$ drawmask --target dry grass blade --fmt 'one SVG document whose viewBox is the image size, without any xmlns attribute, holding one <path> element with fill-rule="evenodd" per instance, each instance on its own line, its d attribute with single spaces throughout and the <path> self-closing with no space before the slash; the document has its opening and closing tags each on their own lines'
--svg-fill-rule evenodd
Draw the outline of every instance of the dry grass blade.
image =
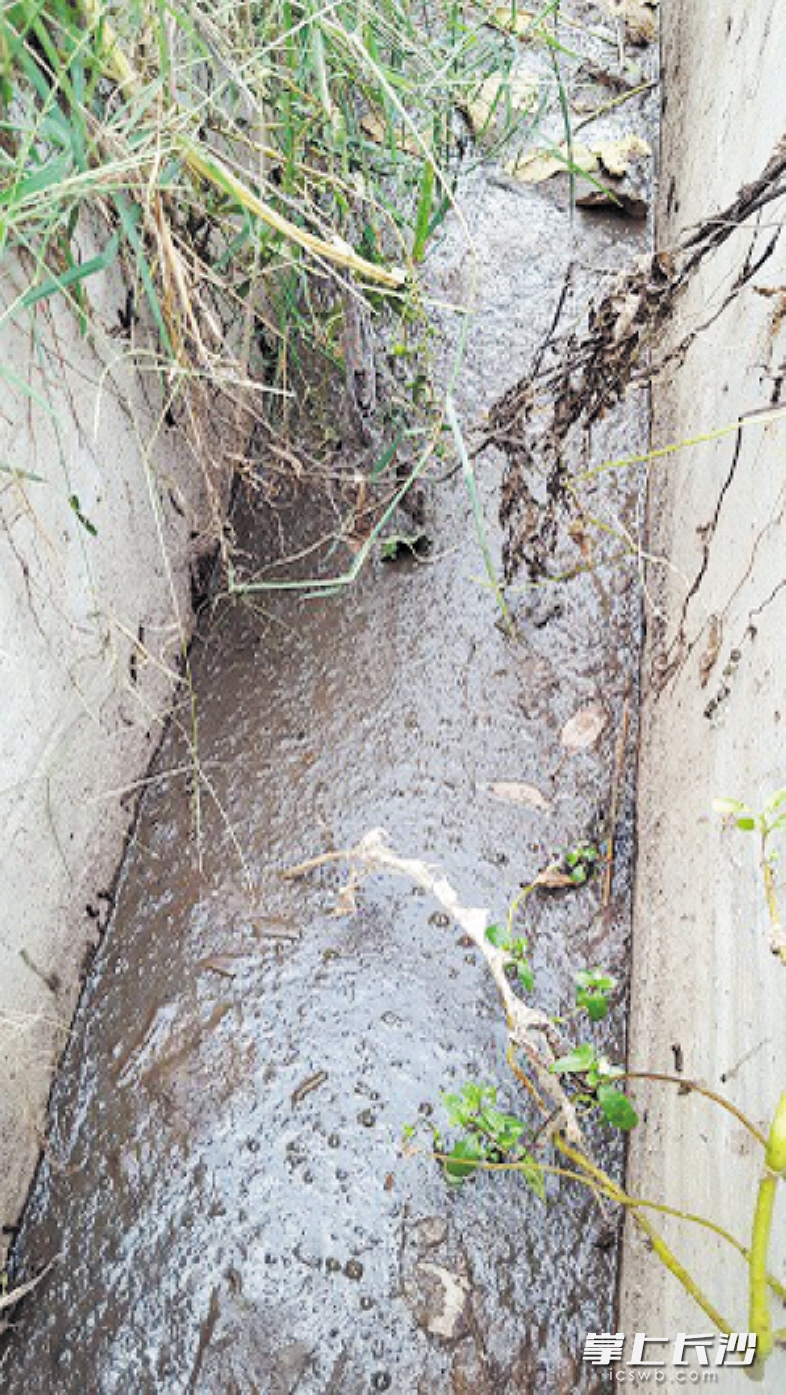
<svg viewBox="0 0 786 1395">
<path fill-rule="evenodd" d="M 14 1306 L 25 1296 L 35 1289 L 52 1269 L 55 1261 L 51 1261 L 36 1277 L 20 1285 L 8 1292 L 0 1295 L 0 1311 L 5 1311 Z"/>
</svg>

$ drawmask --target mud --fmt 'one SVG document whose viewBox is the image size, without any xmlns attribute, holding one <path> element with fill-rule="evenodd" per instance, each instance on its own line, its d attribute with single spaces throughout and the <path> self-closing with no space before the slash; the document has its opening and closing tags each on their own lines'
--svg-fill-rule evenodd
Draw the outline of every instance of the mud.
<svg viewBox="0 0 786 1395">
<path fill-rule="evenodd" d="M 92 967 L 52 1104 L 50 1137 L 16 1252 L 21 1275 L 53 1267 L 16 1313 L 0 1371 L 7 1392 L 399 1392 L 576 1392 L 597 1388 L 580 1358 L 585 1333 L 610 1330 L 616 1270 L 613 1228 L 588 1197 L 552 1181 L 545 1206 L 516 1181 L 487 1177 L 451 1191 L 429 1159 L 402 1157 L 401 1126 L 440 1107 L 439 1093 L 468 1079 L 504 1083 L 500 1098 L 517 1107 L 505 1073 L 503 1024 L 483 966 L 420 894 L 381 878 L 362 886 L 355 914 L 335 916 L 340 873 L 286 884 L 280 869 L 384 825 L 397 849 L 441 862 L 465 899 L 499 912 L 562 845 L 608 836 L 612 808 L 617 810 L 612 900 L 602 908 L 602 877 L 567 895 L 539 898 L 528 915 L 539 1003 L 569 1007 L 573 971 L 591 962 L 625 973 L 631 855 L 631 721 L 622 779 L 617 755 L 626 710 L 634 711 L 640 613 L 635 553 L 593 532 L 591 566 L 568 581 L 512 596 L 520 637 L 511 641 L 496 624 L 465 486 L 456 475 L 428 486 L 426 528 L 434 542 L 428 558 L 373 565 L 353 588 L 330 600 L 262 593 L 252 606 L 220 600 L 195 645 L 202 867 L 194 859 L 195 798 L 187 742 L 173 725 L 143 808 L 109 930 Z M 456 400 L 467 429 L 521 372 L 549 329 L 569 259 L 577 260 L 576 303 L 609 270 L 646 245 L 646 231 L 621 220 L 569 214 L 566 194 L 508 188 L 478 170 L 467 180 L 461 199 L 484 270 Z M 435 299 L 457 302 L 472 269 L 460 227 L 448 224 L 429 267 Z M 289 515 L 239 520 L 243 545 L 265 559 L 284 535 L 290 548 L 312 505 L 301 495 Z M 646 447 L 646 404 L 633 402 L 597 431 L 599 459 Z M 639 481 L 630 473 L 606 476 L 594 506 L 636 537 Z M 565 721 L 589 703 L 601 703 L 607 720 L 598 745 L 569 755 L 559 738 Z M 493 546 L 501 461 L 488 451 L 477 463 Z M 521 780 L 543 792 L 547 810 L 494 799 L 490 784 Z M 624 1050 L 623 1003 L 602 1038 L 617 1056 Z M 610 1143 L 603 1158 L 618 1173 L 622 1148 Z M 574 539 L 574 562 L 587 562 L 588 539 Z"/>
</svg>

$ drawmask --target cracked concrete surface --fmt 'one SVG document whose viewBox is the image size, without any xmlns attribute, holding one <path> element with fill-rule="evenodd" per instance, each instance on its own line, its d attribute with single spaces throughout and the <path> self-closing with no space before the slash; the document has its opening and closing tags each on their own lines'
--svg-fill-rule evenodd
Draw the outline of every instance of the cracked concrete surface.
<svg viewBox="0 0 786 1395">
<path fill-rule="evenodd" d="M 655 387 L 653 401 L 654 448 L 729 426 L 728 434 L 654 463 L 650 487 L 651 551 L 657 559 L 649 569 L 644 701 L 638 806 L 639 840 L 631 1029 L 632 1068 L 674 1073 L 676 1060 L 689 1077 L 725 1094 L 765 1130 L 786 1080 L 786 971 L 769 952 L 767 914 L 754 839 L 725 827 L 711 809 L 714 797 L 738 797 L 756 805 L 786 783 L 786 550 L 782 545 L 786 498 L 786 420 L 778 417 L 786 344 L 781 307 L 786 279 L 786 236 L 750 284 L 696 342 L 670 380 Z M 731 0 L 690 8 L 671 1 L 663 7 L 664 112 L 658 245 L 667 249 L 685 229 L 724 205 L 763 167 L 786 126 L 782 58 L 786 45 L 786 13 L 771 0 L 741 8 Z M 709 1216 L 748 1243 L 762 1156 L 739 1123 L 695 1095 L 652 1084 L 639 1092 L 647 1123 L 631 1143 L 630 1192 Z M 710 1329 L 707 1318 L 631 1232 L 624 1257 L 619 1329 L 662 1335 Z M 748 1327 L 746 1264 L 706 1231 L 666 1221 L 661 1229 L 735 1331 Z M 676 340 L 722 302 L 745 255 L 754 260 L 779 227 L 786 211 L 781 202 L 764 209 L 757 226 L 739 231 L 699 274 L 673 328 Z M 780 1354 L 768 1364 L 762 1389 L 774 1392 L 786 1389 L 786 1363 Z M 782 1198 L 775 1222 L 773 1268 L 781 1273 L 786 1248 Z M 747 1389 L 742 1375 L 723 1374 L 723 1390 Z"/>
</svg>

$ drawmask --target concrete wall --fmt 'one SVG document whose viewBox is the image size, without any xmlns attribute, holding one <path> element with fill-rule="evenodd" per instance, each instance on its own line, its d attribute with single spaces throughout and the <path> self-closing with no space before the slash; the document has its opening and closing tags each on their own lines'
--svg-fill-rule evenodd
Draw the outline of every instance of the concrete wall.
<svg viewBox="0 0 786 1395">
<path fill-rule="evenodd" d="M 674 1073 L 676 1047 L 680 1047 L 686 1075 L 724 1093 L 764 1128 L 786 1083 L 786 969 L 768 952 L 766 911 L 753 836 L 725 829 L 710 807 L 715 797 L 734 796 L 756 803 L 786 784 L 786 419 L 681 452 L 652 467 L 650 502 L 651 549 L 660 560 L 650 566 L 639 797 L 639 850 L 633 966 L 632 1064 L 639 1068 Z M 688 227 L 731 202 L 742 185 L 760 173 L 786 129 L 786 9 L 774 0 L 687 5 L 670 0 L 662 5 L 664 109 L 657 244 L 667 248 Z M 769 261 L 727 311 L 697 339 L 684 364 L 656 386 L 652 400 L 655 447 L 718 428 L 771 403 L 786 352 L 786 235 Z M 710 1216 L 747 1243 L 762 1152 L 736 1120 L 707 1103 L 666 1086 L 641 1089 L 647 1123 L 631 1143 L 630 1190 Z M 631 1232 L 624 1257 L 620 1330 L 666 1335 L 713 1326 Z M 745 1264 L 704 1230 L 665 1222 L 662 1229 L 735 1329 L 748 1329 Z M 681 335 L 718 307 L 749 252 L 755 258 L 786 216 L 783 203 L 767 207 L 758 222 L 735 234 L 699 277 L 673 331 Z M 786 1390 L 784 1366 L 779 1357 L 767 1370 L 764 1389 Z M 776 1216 L 780 1273 L 784 1277 L 786 1198 Z M 721 1373 L 722 1390 L 742 1388 L 742 1378 Z M 776 1304 L 776 1326 L 786 1326 L 785 1310 Z"/>
<path fill-rule="evenodd" d="M 55 1062 L 66 1041 L 85 957 L 108 913 L 111 888 L 133 813 L 135 783 L 143 776 L 168 712 L 192 621 L 190 571 L 225 492 L 226 474 L 216 447 L 210 472 L 188 445 L 182 425 L 168 427 L 161 418 L 161 388 L 146 355 L 141 372 L 119 330 L 118 310 L 125 305 L 125 289 L 116 277 L 88 283 L 93 310 L 89 333 L 82 334 L 68 306 L 45 300 L 29 313 L 12 310 L 25 277 L 5 264 L 0 341 L 0 823 L 4 833 L 0 871 L 0 1219 L 5 1228 L 16 1221 L 43 1138 L 44 1112 Z M 69 501 L 77 500 L 90 532 Z"/>
</svg>

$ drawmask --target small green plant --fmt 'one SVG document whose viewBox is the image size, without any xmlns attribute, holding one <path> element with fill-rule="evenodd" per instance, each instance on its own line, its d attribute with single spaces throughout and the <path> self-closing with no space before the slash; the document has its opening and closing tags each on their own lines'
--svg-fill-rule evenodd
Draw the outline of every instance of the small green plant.
<svg viewBox="0 0 786 1395">
<path fill-rule="evenodd" d="M 460 1185 L 483 1164 L 506 1164 L 517 1169 L 526 1183 L 542 1198 L 545 1193 L 544 1170 L 521 1142 L 527 1127 L 521 1120 L 496 1108 L 497 1092 L 495 1087 L 467 1081 L 459 1093 L 446 1093 L 441 1097 L 451 1126 L 462 1131 L 462 1135 L 453 1145 L 449 1154 L 442 1160 L 446 1180 L 453 1185 Z M 435 1144 L 440 1141 L 437 1134 Z"/>
<path fill-rule="evenodd" d="M 444 1152 L 440 1133 L 432 1126 L 433 1146 L 449 1183 L 459 1186 L 482 1167 L 496 1166 L 518 1171 L 537 1196 L 545 1197 L 545 1170 L 532 1151 L 538 1147 L 538 1129 L 527 1126 L 519 1117 L 498 1111 L 496 1087 L 466 1081 L 459 1092 L 442 1095 L 450 1126 L 461 1133 Z M 589 1044 L 580 1044 L 551 1064 L 550 1071 L 563 1080 L 573 1107 L 582 1115 L 597 1110 L 607 1124 L 624 1132 L 632 1129 L 639 1120 L 635 1108 L 616 1083 L 625 1073 Z M 505 974 L 529 994 L 535 989 L 535 974 L 529 959 L 527 939 L 512 932 L 510 915 L 506 925 L 489 924 L 485 931 L 485 940 L 502 956 Z M 595 1023 L 607 1016 L 616 979 L 599 969 L 577 971 L 575 978 L 575 1013 L 584 1014 Z M 563 1026 L 566 1019 L 553 1017 L 554 1028 Z M 411 1138 L 415 1129 L 407 1128 L 406 1137 Z"/>
<path fill-rule="evenodd" d="M 582 1109 L 599 1109 L 605 1121 L 615 1128 L 627 1131 L 634 1127 L 638 1119 L 635 1108 L 614 1082 L 624 1075 L 622 1068 L 614 1066 L 591 1045 L 581 1044 L 555 1061 L 550 1068 L 553 1073 L 564 1078 L 573 1076 L 578 1087 L 572 1094 L 573 1104 Z M 592 1022 L 598 1022 L 608 1016 L 610 997 L 617 985 L 616 979 L 598 968 L 578 970 L 575 976 L 575 1013 L 585 1013 Z M 528 944 L 525 938 L 512 933 L 509 920 L 506 928 L 494 923 L 488 926 L 485 933 L 487 941 L 504 955 L 506 971 L 530 994 L 535 988 L 535 975 L 528 957 Z M 564 1026 L 565 1018 L 553 1017 L 554 1026 Z M 585 865 L 577 860 L 577 867 Z"/>
<path fill-rule="evenodd" d="M 776 1344 L 786 1344 L 786 1329 L 772 1330 L 771 1295 L 786 1302 L 786 1288 L 768 1268 L 777 1183 L 786 1178 L 786 1093 L 779 1099 L 768 1136 L 734 1104 L 702 1083 L 660 1073 L 626 1071 L 610 1062 L 592 1043 L 581 1042 L 566 1051 L 565 1018 L 550 1017 L 527 1004 L 514 990 L 517 983 L 530 993 L 535 985 L 525 940 L 512 932 L 512 917 L 522 897 L 512 903 L 505 928 L 489 923 L 487 910 L 465 905 L 443 874 L 421 859 L 402 857 L 388 846 L 383 830 L 372 829 L 352 848 L 326 852 L 286 871 L 287 878 L 300 877 L 326 865 L 348 861 L 354 887 L 362 874 L 385 872 L 404 876 L 434 898 L 483 956 L 499 994 L 508 1029 L 507 1064 L 526 1101 L 526 1118 L 500 1109 L 495 1085 L 473 1081 L 442 1097 L 450 1128 L 459 1132 L 458 1138 L 445 1141 L 424 1110 L 418 1122 L 402 1130 L 406 1151 L 413 1153 L 415 1136 L 424 1126 L 430 1130 L 430 1156 L 441 1164 L 448 1183 L 458 1186 L 480 1171 L 518 1171 L 527 1185 L 543 1199 L 547 1177 L 556 1176 L 587 1188 L 598 1202 L 606 1199 L 624 1209 L 657 1258 L 690 1295 L 717 1332 L 728 1334 L 740 1326 L 720 1312 L 671 1248 L 647 1213 L 653 1211 L 711 1231 L 748 1270 L 749 1329 L 758 1339 L 756 1366 L 759 1371 Z M 631 1194 L 594 1160 L 585 1135 L 582 1116 L 598 1115 L 611 1127 L 626 1133 L 638 1123 L 637 1110 L 619 1086 L 631 1078 L 671 1085 L 685 1094 L 702 1096 L 730 1115 L 762 1152 L 763 1161 L 749 1247 L 713 1219 Z M 584 1014 L 593 1022 L 605 1017 L 616 982 L 601 969 L 584 969 L 575 974 L 575 1005 L 569 1017 Z M 769 800 L 763 812 L 765 828 L 771 832 L 786 801 L 780 794 Z M 734 800 L 733 814 L 748 820 L 752 813 Z"/>
<path fill-rule="evenodd" d="M 607 1015 L 609 1008 L 609 997 L 617 985 L 617 981 L 599 969 L 579 971 L 576 975 L 576 1006 L 586 1010 L 591 1020 L 595 1022 L 603 1020 Z"/>
<path fill-rule="evenodd" d="M 545 890 L 568 890 L 583 886 L 592 878 L 603 858 L 603 854 L 596 844 L 589 841 L 580 842 L 560 851 L 553 859 L 524 890 L 524 896 L 536 889 Z"/>
<path fill-rule="evenodd" d="M 380 559 L 384 562 L 396 562 L 407 556 L 421 558 L 428 554 L 432 545 L 431 539 L 424 531 L 412 534 L 393 533 L 382 539 L 380 543 Z"/>
<path fill-rule="evenodd" d="M 567 851 L 564 857 L 567 873 L 574 885 L 579 886 L 584 885 L 594 873 L 601 856 L 600 850 L 594 844 L 587 842 L 582 842 Z"/>
<path fill-rule="evenodd" d="M 512 934 L 509 928 L 494 924 L 486 928 L 486 939 L 505 956 L 507 962 L 506 966 L 528 993 L 534 989 L 534 973 L 528 958 L 528 944 L 524 938 Z"/>
<path fill-rule="evenodd" d="M 625 1075 L 623 1069 L 611 1064 L 605 1056 L 598 1055 L 594 1046 L 583 1043 L 565 1056 L 558 1059 L 551 1068 L 555 1073 L 565 1077 L 575 1077 L 580 1083 L 578 1091 L 573 1097 L 574 1103 L 590 1108 L 598 1107 L 605 1121 L 621 1131 L 630 1131 L 638 1122 L 638 1114 L 630 1101 L 615 1082 Z"/>
<path fill-rule="evenodd" d="M 733 819 L 739 830 L 758 832 L 765 843 L 776 830 L 786 827 L 786 789 L 782 789 L 769 796 L 760 811 L 741 801 L 733 799 L 718 799 L 713 802 L 713 809 L 722 815 Z M 770 852 L 770 857 L 776 856 Z"/>
<path fill-rule="evenodd" d="M 772 847 L 772 838 L 774 834 L 786 827 L 786 789 L 780 789 L 768 797 L 760 811 L 740 800 L 724 798 L 713 801 L 713 809 L 735 825 L 738 830 L 758 834 L 760 864 L 770 925 L 770 945 L 772 952 L 786 966 L 786 939 L 778 905 L 775 869 L 778 858 L 778 851 Z"/>
</svg>

